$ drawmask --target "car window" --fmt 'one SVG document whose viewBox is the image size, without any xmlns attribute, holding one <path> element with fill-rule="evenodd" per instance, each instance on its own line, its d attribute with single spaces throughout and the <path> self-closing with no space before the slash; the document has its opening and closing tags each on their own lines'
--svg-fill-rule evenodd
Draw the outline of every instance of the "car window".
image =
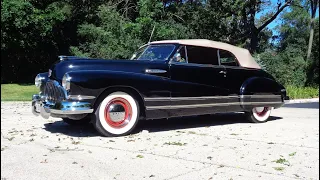
<svg viewBox="0 0 320 180">
<path fill-rule="evenodd" d="M 187 49 L 188 63 L 204 64 L 219 65 L 217 50 L 218 49 L 210 48 L 195 46 L 187 46 Z"/>
<path fill-rule="evenodd" d="M 183 63 L 187 63 L 187 59 L 186 55 L 185 46 L 180 46 L 179 48 L 173 56 L 172 59 L 173 62 Z"/>
<path fill-rule="evenodd" d="M 220 60 L 221 65 L 230 66 L 238 66 L 238 63 L 236 57 L 231 53 L 227 51 L 223 50 L 219 50 L 219 54 Z"/>
<path fill-rule="evenodd" d="M 175 45 L 151 45 L 147 47 L 146 48 L 140 55 L 135 55 L 137 56 L 132 59 L 143 60 L 168 60 L 169 57 L 175 48 Z"/>
<path fill-rule="evenodd" d="M 148 46 L 143 46 L 145 47 L 140 47 L 142 48 L 138 49 L 138 51 L 133 54 L 130 59 L 130 60 L 134 60 L 141 56 L 141 54 L 145 51 Z"/>
</svg>

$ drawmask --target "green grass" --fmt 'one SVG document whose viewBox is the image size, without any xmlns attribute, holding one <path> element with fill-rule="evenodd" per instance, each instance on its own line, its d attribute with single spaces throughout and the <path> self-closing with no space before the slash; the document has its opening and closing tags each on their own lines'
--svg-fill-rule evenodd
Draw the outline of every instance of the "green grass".
<svg viewBox="0 0 320 180">
<path fill-rule="evenodd" d="M 319 97 L 319 88 L 307 87 L 302 87 L 286 86 L 287 94 L 290 98 L 291 99 L 300 99 L 315 98 Z"/>
<path fill-rule="evenodd" d="M 35 85 L 31 85 L 25 84 L 27 85 L 21 84 L 1 84 L 1 101 L 31 101 L 32 97 L 33 94 L 37 94 L 39 91 L 39 90 Z"/>
<path fill-rule="evenodd" d="M 276 170 L 278 171 L 282 171 L 286 168 L 282 167 L 272 167 Z"/>
</svg>

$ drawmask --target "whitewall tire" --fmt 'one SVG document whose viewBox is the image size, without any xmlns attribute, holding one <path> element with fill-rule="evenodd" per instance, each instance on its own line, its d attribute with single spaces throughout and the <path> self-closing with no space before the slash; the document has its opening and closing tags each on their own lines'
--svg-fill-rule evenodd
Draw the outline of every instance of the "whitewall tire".
<svg viewBox="0 0 320 180">
<path fill-rule="evenodd" d="M 94 125 L 98 132 L 105 136 L 121 136 L 129 134 L 133 130 L 137 123 L 139 118 L 139 104 L 134 98 L 134 97 L 125 92 L 117 91 L 108 95 L 103 99 L 98 107 L 95 112 L 95 120 Z"/>
<path fill-rule="evenodd" d="M 254 123 L 260 123 L 267 122 L 271 114 L 272 107 L 256 107 L 251 110 L 253 111 L 247 112 L 247 116 L 250 121 Z"/>
</svg>

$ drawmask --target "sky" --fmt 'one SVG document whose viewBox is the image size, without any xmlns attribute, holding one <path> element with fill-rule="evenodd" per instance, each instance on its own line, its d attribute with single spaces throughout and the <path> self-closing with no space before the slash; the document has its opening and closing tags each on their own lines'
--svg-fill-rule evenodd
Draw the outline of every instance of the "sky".
<svg viewBox="0 0 320 180">
<path fill-rule="evenodd" d="M 263 15 L 267 13 L 272 11 L 275 12 L 274 8 L 278 6 L 277 5 L 278 0 L 271 0 L 271 4 L 272 2 L 271 6 L 267 7 L 262 11 L 257 14 L 257 17 L 258 19 Z M 280 13 L 275 20 L 268 25 L 267 28 L 271 29 L 273 32 L 274 34 L 275 32 L 275 27 L 280 23 L 279 18 L 280 20 L 281 13 Z"/>
<path fill-rule="evenodd" d="M 271 11 L 275 12 L 275 7 L 276 9 L 278 0 L 271 0 L 271 6 L 267 7 L 262 11 L 257 14 L 257 18 L 260 18 L 262 14 L 263 15 L 268 12 L 272 12 Z M 282 13 L 280 13 L 275 20 L 268 25 L 267 28 L 271 29 L 273 32 L 273 34 L 276 34 L 275 27 L 282 22 L 280 20 L 281 14 Z M 316 14 L 316 17 L 320 16 L 319 15 L 319 7 Z M 285 9 L 283 12 L 287 11 L 289 9 Z"/>
</svg>

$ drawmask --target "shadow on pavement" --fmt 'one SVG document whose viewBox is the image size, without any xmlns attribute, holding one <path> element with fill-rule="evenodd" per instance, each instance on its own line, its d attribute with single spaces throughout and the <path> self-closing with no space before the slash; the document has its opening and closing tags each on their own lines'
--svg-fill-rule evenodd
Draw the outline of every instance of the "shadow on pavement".
<svg viewBox="0 0 320 180">
<path fill-rule="evenodd" d="M 174 130 L 202 127 L 219 126 L 231 124 L 250 123 L 246 118 L 246 116 L 242 113 L 229 113 L 227 114 L 221 114 L 207 115 L 186 117 L 163 119 L 150 120 L 140 121 L 133 132 L 133 134 L 139 133 L 143 130 L 147 130 L 151 133 L 154 132 L 158 132 Z M 62 121 L 56 121 L 53 123 L 48 123 L 44 125 L 45 127 L 44 129 L 52 133 L 59 133 L 64 134 L 68 136 L 79 137 L 87 137 L 100 136 L 100 134 L 96 132 L 92 124 L 85 125 L 79 126 L 69 125 L 65 123 L 61 120 Z M 271 116 L 270 117 L 269 121 L 279 120 L 282 119 L 281 117 Z"/>
<path fill-rule="evenodd" d="M 62 121 L 56 121 L 52 123 L 43 124 L 45 125 L 44 130 L 48 131 L 52 133 L 60 133 L 68 136 L 77 137 L 89 137 L 100 136 L 100 135 L 94 128 L 92 124 L 82 125 L 70 125 L 66 123 L 61 120 Z"/>
<path fill-rule="evenodd" d="M 298 103 L 290 104 L 286 104 L 282 107 L 293 108 L 302 108 L 315 109 L 319 109 L 319 102 L 312 102 L 308 103 Z"/>
<path fill-rule="evenodd" d="M 166 119 L 148 120 L 138 124 L 137 128 L 136 126 L 136 131 L 148 130 L 150 132 L 157 132 L 173 130 L 185 129 L 202 127 L 219 126 L 233 124 L 246 123 L 250 123 L 247 119 L 245 115 L 242 113 L 230 113 L 226 114 L 221 114 L 207 115 L 187 117 L 174 118 Z M 281 117 L 271 116 L 270 117 L 269 121 L 272 121 L 282 119 Z"/>
</svg>

